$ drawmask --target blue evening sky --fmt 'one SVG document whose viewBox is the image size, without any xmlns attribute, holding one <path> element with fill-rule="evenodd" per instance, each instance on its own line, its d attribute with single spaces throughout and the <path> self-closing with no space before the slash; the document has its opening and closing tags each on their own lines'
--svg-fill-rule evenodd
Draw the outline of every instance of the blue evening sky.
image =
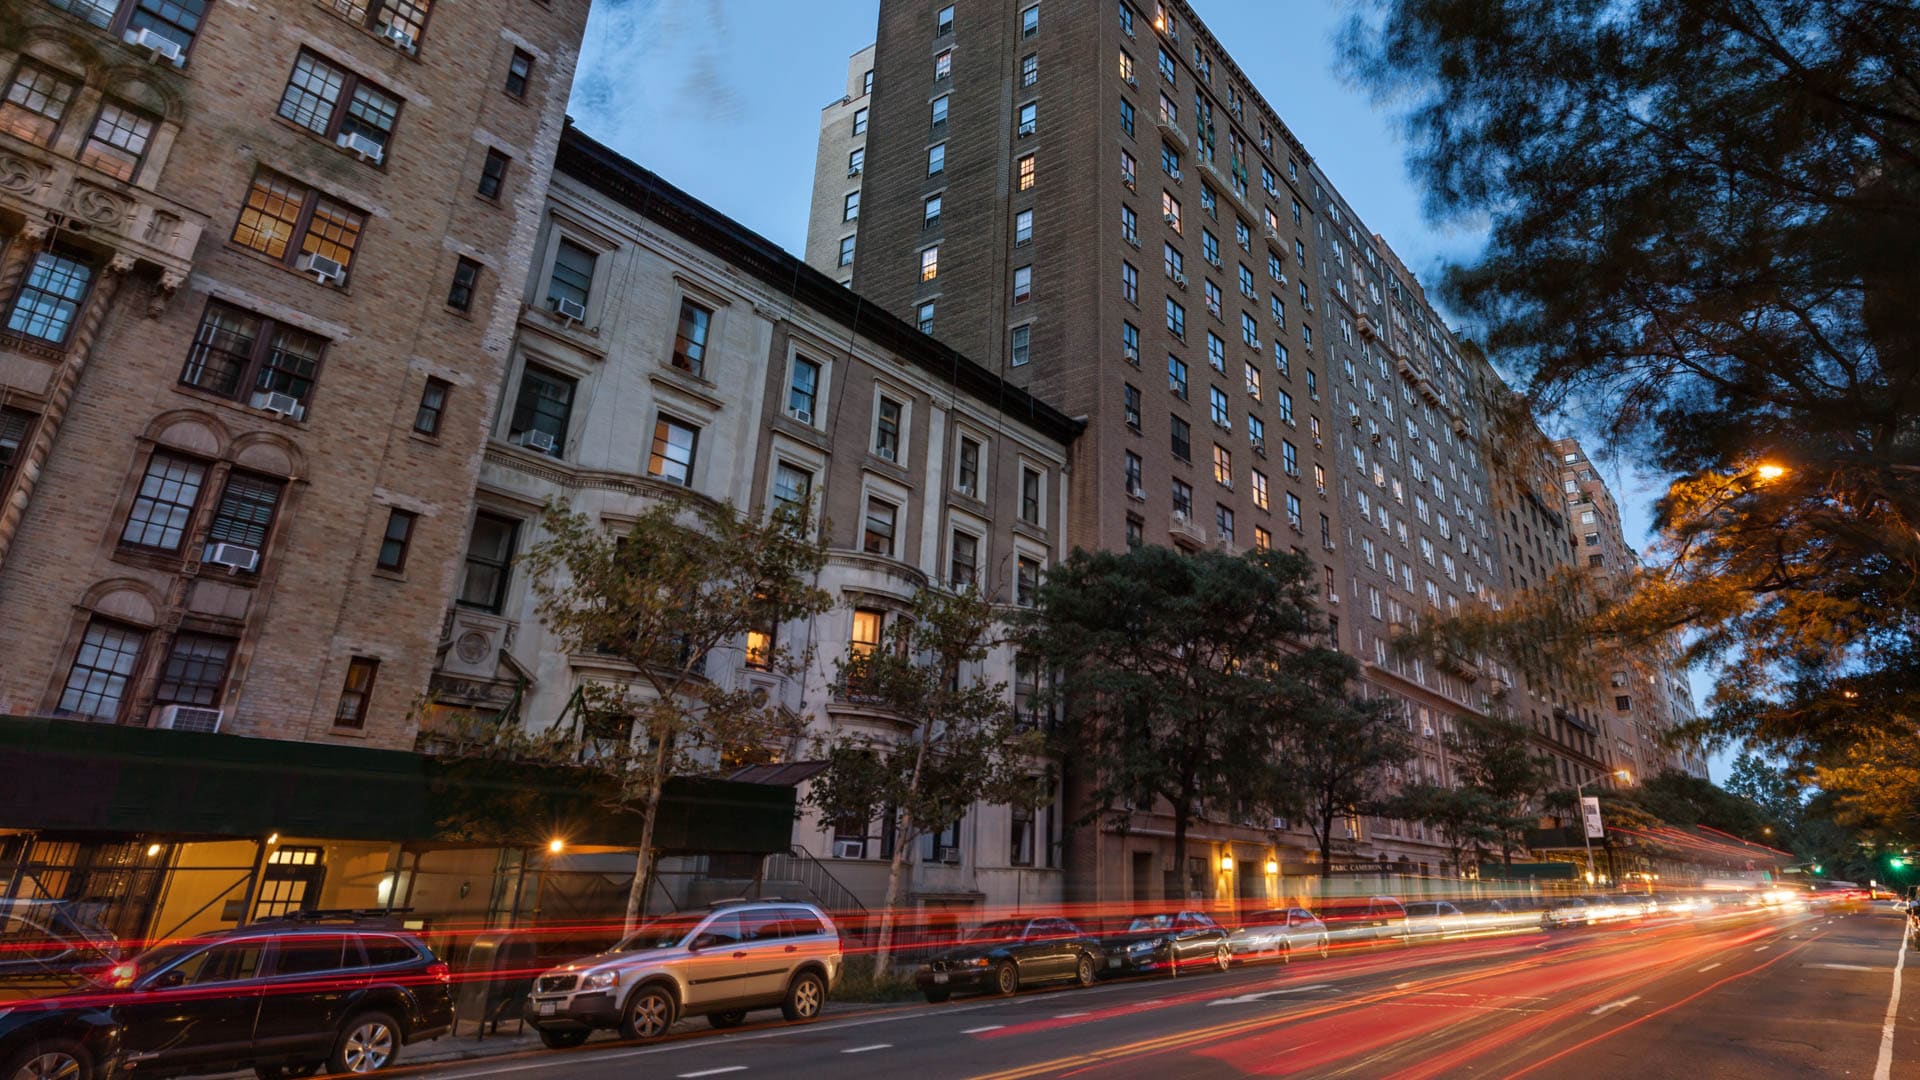
<svg viewBox="0 0 1920 1080">
<path fill-rule="evenodd" d="M 843 93 L 848 56 L 873 40 L 879 0 L 594 0 L 570 110 L 583 130 L 796 254 L 804 250 L 820 109 Z M 1345 5 L 1331 0 L 1192 0 L 1202 17 L 1359 213 L 1423 280 L 1435 280 L 1445 260 L 1470 256 L 1485 242 L 1478 228 L 1434 225 L 1423 214 L 1421 189 L 1408 176 L 1397 114 L 1345 80 L 1338 69 L 1334 39 L 1343 24 Z M 1604 468 L 1621 506 L 1630 543 L 1646 544 L 1653 484 L 1610 463 Z M 1715 759 L 1715 774 L 1725 776 L 1725 761 Z M 1281 5 L 1289 17 L 1273 18 Z"/>
</svg>

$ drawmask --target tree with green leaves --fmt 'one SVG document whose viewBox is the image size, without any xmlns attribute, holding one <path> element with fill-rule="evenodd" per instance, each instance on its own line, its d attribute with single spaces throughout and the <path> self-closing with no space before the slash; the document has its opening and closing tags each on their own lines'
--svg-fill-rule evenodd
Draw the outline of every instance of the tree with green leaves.
<svg viewBox="0 0 1920 1080">
<path fill-rule="evenodd" d="M 870 819 L 875 810 L 892 815 L 894 841 L 875 952 L 876 978 L 886 976 L 904 873 L 917 840 L 958 820 L 975 803 L 1035 806 L 1051 795 L 1044 761 L 1044 734 L 1023 723 L 1008 703 L 1006 683 L 986 680 L 980 666 L 1001 642 L 1002 617 L 996 606 L 972 586 L 956 589 L 922 586 L 909 608 L 888 623 L 877 646 L 856 650 L 837 664 L 836 691 L 898 717 L 907 729 L 897 734 L 843 732 L 823 741 L 818 752 L 829 766 L 812 784 L 807 800 L 830 818 Z"/>
<path fill-rule="evenodd" d="M 1754 803 L 1780 827 L 1782 843 L 1792 837 L 1801 827 L 1805 806 L 1805 794 L 1799 784 L 1783 769 L 1755 753 L 1745 752 L 1735 758 L 1724 790 Z"/>
<path fill-rule="evenodd" d="M 1165 885 L 1169 898 L 1184 897 L 1189 829 L 1200 808 L 1246 806 L 1275 801 L 1273 763 L 1285 740 L 1316 717 L 1332 721 L 1345 706 L 1351 663 L 1315 643 L 1326 629 L 1314 603 L 1313 565 L 1300 556 L 1265 550 L 1236 556 L 1214 551 L 1191 554 L 1153 545 L 1124 552 L 1076 552 L 1050 573 L 1020 631 L 1021 649 L 1061 675 L 1057 690 L 1066 705 L 1060 744 L 1085 786 L 1080 808 L 1083 825 L 1112 815 L 1125 822 L 1126 808 L 1165 806 L 1172 819 L 1173 864 Z"/>
<path fill-rule="evenodd" d="M 1446 847 L 1451 865 L 1456 875 L 1464 874 L 1466 856 L 1471 853 L 1476 857 L 1500 840 L 1499 817 L 1490 795 L 1474 786 L 1420 783 L 1404 787 L 1381 804 L 1381 812 L 1392 817 L 1423 822 L 1436 831 Z"/>
<path fill-rule="evenodd" d="M 1611 444 L 1679 477 L 1657 507 L 1658 551 L 1628 598 L 1594 597 L 1590 619 L 1555 638 L 1545 617 L 1510 634 L 1561 660 L 1608 642 L 1622 649 L 1685 630 L 1691 658 L 1729 660 L 1702 728 L 1718 737 L 1748 739 L 1798 765 L 1842 766 L 1849 748 L 1915 728 L 1920 709 L 1920 485 L 1920 260 L 1920 8 L 1881 0 L 1489 0 L 1363 0 L 1346 40 L 1351 69 L 1383 99 L 1407 105 L 1413 164 L 1436 218 L 1490 227 L 1487 251 L 1446 274 L 1445 296 L 1481 326 L 1487 353 L 1526 379 L 1535 406 L 1599 419 Z"/>
<path fill-rule="evenodd" d="M 1416 812 L 1403 815 L 1434 824 L 1446 834 L 1450 827 L 1499 853 L 1504 863 L 1511 864 L 1513 853 L 1524 848 L 1525 832 L 1537 823 L 1542 799 L 1553 781 L 1548 760 L 1535 748 L 1528 726 L 1496 705 L 1491 714 L 1462 714 L 1444 740 L 1458 785 L 1452 789 L 1469 793 L 1465 796 L 1440 798 L 1435 805 L 1448 819 L 1465 815 L 1466 825 L 1457 827 Z M 1421 802 L 1416 798 L 1408 804 L 1417 811 Z"/>
<path fill-rule="evenodd" d="M 1276 698 L 1274 723 L 1282 732 L 1281 752 L 1263 767 L 1262 801 L 1278 814 L 1303 819 L 1315 841 L 1322 880 L 1331 878 L 1333 853 L 1341 844 L 1339 829 L 1352 818 L 1386 812 L 1393 796 L 1387 791 L 1390 772 L 1407 764 L 1415 753 L 1398 718 L 1402 715 L 1389 698 L 1368 696 L 1353 689 L 1360 667 L 1351 657 L 1327 647 L 1317 646 L 1297 652 L 1290 667 L 1297 684 L 1290 698 Z"/>
<path fill-rule="evenodd" d="M 708 678 L 708 661 L 724 650 L 752 648 L 756 667 L 797 677 L 807 660 L 771 642 L 777 625 L 818 614 L 831 606 L 831 597 L 814 583 L 827 558 L 824 542 L 813 537 L 805 519 L 785 509 L 762 521 L 721 503 L 683 495 L 660 499 L 615 532 L 587 516 L 551 505 L 541 520 L 543 536 L 521 559 L 532 581 L 538 616 L 551 634 L 570 652 L 597 654 L 627 666 L 626 678 L 584 683 L 579 728 L 543 740 L 549 752 L 559 748 L 613 781 L 612 809 L 640 815 L 640 843 L 625 916 L 629 928 L 641 919 L 653 868 L 652 838 L 662 787 L 667 778 L 783 750 L 799 735 L 797 719 L 760 691 Z"/>
</svg>

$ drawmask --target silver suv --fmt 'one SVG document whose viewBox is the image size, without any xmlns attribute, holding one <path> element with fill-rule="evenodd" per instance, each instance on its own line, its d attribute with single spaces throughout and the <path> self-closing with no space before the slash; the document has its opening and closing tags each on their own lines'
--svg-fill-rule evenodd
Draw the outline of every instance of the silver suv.
<svg viewBox="0 0 1920 1080">
<path fill-rule="evenodd" d="M 650 1040 L 663 1034 L 682 1016 L 704 1015 L 715 1028 L 730 1028 L 743 1023 L 748 1010 L 778 1007 L 788 1021 L 811 1021 L 818 1016 L 841 971 L 842 949 L 836 927 L 820 908 L 798 900 L 731 900 L 645 922 L 610 950 L 561 965 L 535 978 L 523 1015 L 550 1049 L 578 1046 L 596 1029 L 617 1029 L 626 1040 Z"/>
</svg>

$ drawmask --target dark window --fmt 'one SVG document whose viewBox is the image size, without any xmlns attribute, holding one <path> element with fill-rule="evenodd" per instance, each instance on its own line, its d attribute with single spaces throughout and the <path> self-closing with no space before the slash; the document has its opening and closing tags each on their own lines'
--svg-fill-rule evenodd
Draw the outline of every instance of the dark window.
<svg viewBox="0 0 1920 1080">
<path fill-rule="evenodd" d="M 50 6 L 70 13 L 94 25 L 134 39 L 144 30 L 173 43 L 182 63 L 190 50 L 210 0 L 46 0 Z M 353 0 L 330 0 L 337 8 Z"/>
<path fill-rule="evenodd" d="M 412 962 L 419 959 L 419 953 L 410 945 L 398 939 L 385 937 L 368 937 L 363 942 L 367 953 L 369 964 L 376 967 L 400 963 Z"/>
<path fill-rule="evenodd" d="M 94 272 L 92 267 L 79 259 L 57 251 L 37 252 L 10 309 L 6 325 L 8 331 L 56 345 L 64 344 L 71 333 L 89 291 Z"/>
<path fill-rule="evenodd" d="M 60 715 L 76 715 L 108 720 L 118 717 L 128 684 L 135 670 L 146 638 L 146 631 L 96 618 L 90 622 L 74 660 L 55 711 Z"/>
<path fill-rule="evenodd" d="M 956 531 L 952 535 L 949 580 L 955 588 L 973 584 L 977 579 L 979 539 L 970 533 Z"/>
<path fill-rule="evenodd" d="M 683 486 L 690 486 L 700 430 L 679 420 L 662 415 L 657 421 L 649 461 L 649 475 Z"/>
<path fill-rule="evenodd" d="M 564 450 L 575 383 L 570 378 L 530 365 L 524 371 L 509 427 L 509 439 L 527 447 L 559 457 Z"/>
<path fill-rule="evenodd" d="M 4 496 L 5 489 L 17 465 L 24 455 L 36 416 L 18 409 L 0 408 L 0 496 Z"/>
<path fill-rule="evenodd" d="M 448 306 L 458 311 L 467 312 L 471 310 L 481 271 L 481 265 L 476 261 L 466 257 L 458 257 L 446 302 Z"/>
<path fill-rule="evenodd" d="M 1021 479 L 1021 493 L 1020 514 L 1021 520 L 1030 524 L 1039 524 L 1041 517 L 1041 500 L 1042 476 L 1038 471 L 1023 468 Z"/>
<path fill-rule="evenodd" d="M 510 519 L 483 513 L 476 515 L 465 558 L 465 573 L 459 600 L 460 605 L 496 612 L 502 608 L 510 578 L 510 567 L 515 551 L 518 523 Z"/>
<path fill-rule="evenodd" d="M 980 442 L 962 435 L 959 440 L 956 473 L 956 486 L 961 493 L 976 498 L 980 497 L 979 480 L 980 458 Z"/>
<path fill-rule="evenodd" d="M 335 726 L 357 729 L 364 727 L 379 666 L 378 659 L 356 656 L 351 659 L 336 711 Z"/>
<path fill-rule="evenodd" d="M 206 540 L 206 556 L 211 557 L 214 544 L 234 545 L 260 553 L 264 552 L 284 486 L 283 481 L 234 471 L 229 476 L 216 507 Z"/>
<path fill-rule="evenodd" d="M 323 6 L 332 8 L 336 13 L 370 29 L 410 55 L 414 52 L 423 33 L 433 0 L 324 0 Z"/>
<path fill-rule="evenodd" d="M 303 272 L 311 272 L 336 284 L 349 268 L 365 219 L 364 213 L 336 201 L 315 190 L 263 169 L 255 174 L 231 240 Z"/>
<path fill-rule="evenodd" d="M 552 274 L 549 282 L 548 301 L 550 307 L 557 307 L 561 301 L 577 304 L 583 312 L 588 303 L 597 257 L 585 247 L 563 238 L 558 242 Z"/>
<path fill-rule="evenodd" d="M 198 632 L 183 631 L 175 638 L 161 672 L 155 695 L 156 705 L 176 704 L 209 708 L 217 706 L 235 644 L 232 639 Z"/>
<path fill-rule="evenodd" d="M 327 934 L 305 934 L 280 938 L 277 942 L 273 975 L 278 976 L 297 976 L 314 973 L 337 971 L 347 966 L 346 957 L 351 956 L 353 966 L 359 965 L 359 951 L 352 939 L 343 935 Z"/>
<path fill-rule="evenodd" d="M 497 199 L 501 193 L 510 160 L 506 155 L 494 149 L 489 149 L 486 154 L 477 190 L 481 196 L 490 199 Z"/>
<path fill-rule="evenodd" d="M 390 510 L 377 559 L 377 566 L 384 570 L 398 572 L 404 569 L 410 547 L 411 539 L 417 515 L 411 512 L 395 508 Z"/>
<path fill-rule="evenodd" d="M 885 397 L 881 397 L 875 431 L 874 448 L 876 455 L 888 461 L 900 461 L 900 441 L 903 416 L 903 407 L 900 403 Z"/>
<path fill-rule="evenodd" d="M 504 87 L 505 91 L 512 96 L 523 99 L 527 91 L 534 62 L 534 58 L 523 50 L 515 49 L 511 57 Z"/>
<path fill-rule="evenodd" d="M 711 325 L 712 311 L 700 305 L 683 299 L 680 308 L 678 328 L 672 358 L 672 365 L 696 375 L 703 375 L 705 351 Z"/>
<path fill-rule="evenodd" d="M 46 145 L 51 142 L 80 85 L 78 81 L 37 63 L 23 60 L 15 70 L 0 101 L 0 129 L 31 143 Z"/>
<path fill-rule="evenodd" d="M 401 104 L 398 98 L 353 73 L 303 49 L 284 90 L 277 110 L 278 115 L 376 163 L 384 159 Z"/>
<path fill-rule="evenodd" d="M 444 417 L 450 386 L 449 382 L 436 378 L 429 378 L 424 386 L 413 426 L 414 431 L 429 436 L 437 435 Z"/>
<path fill-rule="evenodd" d="M 238 398 L 244 394 L 252 406 L 284 409 L 284 403 L 271 400 L 269 394 L 292 398 L 301 417 L 310 398 L 326 342 L 323 338 L 217 301 L 211 301 L 203 316 L 180 379 L 182 383 L 225 397 Z"/>
<path fill-rule="evenodd" d="M 193 516 L 205 478 L 205 464 L 159 450 L 150 459 L 121 537 L 122 544 L 166 551 L 178 550 Z"/>
<path fill-rule="evenodd" d="M 1144 545 L 1144 521 L 1139 516 L 1128 514 L 1126 521 L 1126 545 L 1129 550 L 1136 550 Z"/>
<path fill-rule="evenodd" d="M 863 550 L 869 553 L 887 556 L 893 556 L 898 507 L 891 503 L 870 496 L 867 501 L 863 542 Z"/>
<path fill-rule="evenodd" d="M 1175 457 L 1183 461 L 1190 461 L 1191 455 L 1190 428 L 1188 422 L 1175 415 L 1171 420 L 1171 450 Z"/>
<path fill-rule="evenodd" d="M 1032 606 L 1035 601 L 1040 580 L 1040 565 L 1037 560 L 1026 556 L 1019 556 L 1016 563 L 1015 598 L 1019 606 Z"/>
<path fill-rule="evenodd" d="M 804 357 L 796 357 L 789 394 L 788 409 L 789 413 L 804 423 L 815 423 L 821 365 Z"/>
</svg>

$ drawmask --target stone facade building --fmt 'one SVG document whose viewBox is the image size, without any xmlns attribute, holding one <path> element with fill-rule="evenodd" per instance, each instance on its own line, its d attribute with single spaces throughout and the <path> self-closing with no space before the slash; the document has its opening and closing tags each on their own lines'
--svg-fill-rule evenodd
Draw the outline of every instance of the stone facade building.
<svg viewBox="0 0 1920 1080">
<path fill-rule="evenodd" d="M 561 720 L 576 689 L 587 683 L 630 684 L 637 674 L 602 654 L 570 651 L 538 622 L 530 583 L 509 564 L 540 536 L 539 509 L 556 502 L 617 528 L 663 493 L 688 491 L 765 515 L 784 502 L 805 502 L 826 530 L 831 556 L 819 582 L 835 599 L 833 610 L 707 658 L 706 678 L 761 690 L 807 723 L 799 743 L 775 748 L 780 761 L 806 761 L 814 737 L 858 732 L 892 738 L 912 724 L 835 690 L 835 664 L 902 615 L 919 585 L 973 580 L 1000 603 L 1017 606 L 1067 548 L 1062 522 L 1070 497 L 1067 455 L 1081 425 L 869 303 L 718 212 L 572 129 L 563 141 L 481 474 L 463 580 L 454 596 L 430 709 L 510 711 L 535 731 Z M 979 806 L 923 842 L 909 887 L 916 907 L 998 905 L 1060 898 L 1058 811 Z M 794 829 L 803 857 L 830 862 L 831 876 L 865 906 L 878 906 L 893 845 L 889 814 L 864 821 L 822 821 L 810 813 Z M 1010 707 L 1024 708 L 1038 674 L 1000 647 L 980 674 L 1009 687 Z M 805 677 L 791 680 L 755 665 L 754 655 L 774 644 L 812 655 Z M 563 297 L 579 304 L 580 317 L 558 311 Z"/>
<path fill-rule="evenodd" d="M 471 488 L 511 340 L 586 13 L 585 2 L 227 4 L 5 0 L 0 41 L 0 303 L 0 711 L 397 748 L 413 745 L 413 705 L 427 684 L 441 605 L 465 539 Z"/>
</svg>

